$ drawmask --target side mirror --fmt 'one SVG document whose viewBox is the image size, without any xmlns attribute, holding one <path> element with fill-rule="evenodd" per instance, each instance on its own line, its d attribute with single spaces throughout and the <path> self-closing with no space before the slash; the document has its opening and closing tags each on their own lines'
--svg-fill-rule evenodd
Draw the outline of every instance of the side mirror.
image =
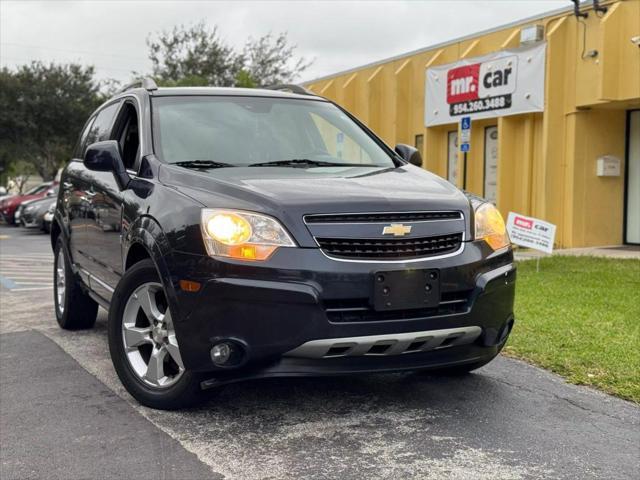
<svg viewBox="0 0 640 480">
<path fill-rule="evenodd" d="M 91 144 L 87 148 L 85 154 L 83 163 L 88 170 L 106 172 L 112 172 L 118 184 L 120 190 L 124 190 L 128 185 L 130 178 L 126 170 L 120 154 L 120 148 L 118 142 L 114 140 L 109 140 Z"/>
<path fill-rule="evenodd" d="M 395 152 L 399 154 L 403 159 L 413 165 L 417 166 L 422 167 L 422 158 L 420 152 L 415 148 L 411 146 L 404 144 L 398 144 L 395 148 Z"/>
</svg>

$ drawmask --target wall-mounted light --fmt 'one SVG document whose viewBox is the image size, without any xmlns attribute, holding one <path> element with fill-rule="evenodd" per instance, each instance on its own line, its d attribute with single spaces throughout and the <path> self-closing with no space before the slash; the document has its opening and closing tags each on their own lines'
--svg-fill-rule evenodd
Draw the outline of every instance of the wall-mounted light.
<svg viewBox="0 0 640 480">
<path fill-rule="evenodd" d="M 599 1 L 600 0 L 593 0 L 593 7 L 596 13 L 602 13 L 603 15 L 607 12 L 608 8 L 603 6 L 600 6 Z"/>
<path fill-rule="evenodd" d="M 544 26 L 539 24 L 534 24 L 523 27 L 520 32 L 520 45 L 522 46 L 531 44 L 539 42 L 544 39 Z"/>
<path fill-rule="evenodd" d="M 580 0 L 571 0 L 574 4 L 574 15 L 578 18 L 585 18 L 589 17 L 587 12 L 581 12 L 580 9 Z"/>
</svg>

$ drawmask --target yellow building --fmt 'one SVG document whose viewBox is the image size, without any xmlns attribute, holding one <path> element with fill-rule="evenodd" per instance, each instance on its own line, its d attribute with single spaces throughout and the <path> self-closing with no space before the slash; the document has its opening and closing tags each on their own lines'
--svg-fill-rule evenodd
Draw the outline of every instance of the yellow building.
<svg viewBox="0 0 640 480">
<path fill-rule="evenodd" d="M 466 179 L 466 190 L 492 199 L 504 215 L 511 211 L 540 218 L 557 225 L 556 248 L 640 243 L 640 0 L 600 1 L 601 11 L 595 11 L 592 5 L 580 6 L 587 17 L 576 17 L 572 8 L 560 10 L 311 81 L 304 84 L 307 88 L 338 103 L 354 114 L 391 145 L 402 143 L 414 145 L 422 151 L 425 168 L 461 186 Z M 489 110 L 473 120 L 465 173 L 463 155 L 458 150 L 459 120 L 456 116 L 427 125 L 425 115 L 438 113 L 425 93 L 428 72 L 476 64 L 486 71 L 497 64 L 480 64 L 475 59 L 496 52 L 517 52 L 544 45 L 543 72 L 540 82 L 541 110 L 514 114 L 506 109 Z M 464 84 L 447 84 L 447 94 L 464 94 Z M 531 57 L 522 57 L 519 65 L 522 70 Z M 504 96 L 511 103 L 511 91 Z M 522 100 L 530 94 L 523 92 Z"/>
</svg>

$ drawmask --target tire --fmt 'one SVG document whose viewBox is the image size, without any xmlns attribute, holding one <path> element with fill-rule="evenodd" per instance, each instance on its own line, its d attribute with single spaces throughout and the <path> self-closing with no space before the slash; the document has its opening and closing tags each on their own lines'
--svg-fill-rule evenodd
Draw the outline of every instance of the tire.
<svg viewBox="0 0 640 480">
<path fill-rule="evenodd" d="M 167 305 L 165 293 L 152 260 L 147 259 L 139 262 L 125 272 L 113 295 L 108 317 L 108 336 L 111 359 L 117 374 L 125 388 L 139 403 L 155 409 L 172 410 L 194 406 L 205 400 L 209 395 L 200 388 L 201 376 L 183 367 L 170 310 Z"/>
<path fill-rule="evenodd" d="M 57 239 L 54 251 L 54 305 L 57 322 L 61 328 L 68 330 L 88 329 L 93 327 L 97 316 L 98 304 L 84 291 L 73 273 L 70 261 L 64 248 L 62 236 Z"/>
</svg>

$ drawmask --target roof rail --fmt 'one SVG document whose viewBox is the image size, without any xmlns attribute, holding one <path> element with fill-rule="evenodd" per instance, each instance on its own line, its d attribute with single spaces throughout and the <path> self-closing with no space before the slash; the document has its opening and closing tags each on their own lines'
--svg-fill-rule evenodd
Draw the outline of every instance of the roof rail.
<svg viewBox="0 0 640 480">
<path fill-rule="evenodd" d="M 153 79 L 149 77 L 144 77 L 146 78 L 141 78 L 134 81 L 128 84 L 123 87 L 117 92 L 118 94 L 136 88 L 143 88 L 149 91 L 157 90 L 158 86 Z"/>
<path fill-rule="evenodd" d="M 265 88 L 269 90 L 285 91 L 286 92 L 304 95 L 315 95 L 314 93 L 302 86 L 294 84 L 279 84 L 271 86 Z"/>
</svg>

